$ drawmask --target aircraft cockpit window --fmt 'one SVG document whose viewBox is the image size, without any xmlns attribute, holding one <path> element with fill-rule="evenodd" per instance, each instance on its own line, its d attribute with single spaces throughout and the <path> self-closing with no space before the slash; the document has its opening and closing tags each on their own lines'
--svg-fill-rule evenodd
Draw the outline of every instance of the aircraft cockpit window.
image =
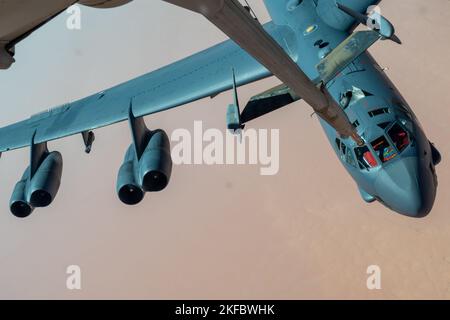
<svg viewBox="0 0 450 320">
<path fill-rule="evenodd" d="M 374 156 L 367 146 L 362 146 L 364 147 L 359 147 L 355 148 L 355 152 L 358 164 L 359 164 L 360 169 L 368 169 L 376 167 L 378 164 Z"/>
<path fill-rule="evenodd" d="M 340 151 L 341 149 L 341 154 L 344 155 L 346 154 L 346 149 L 347 149 L 345 144 L 342 142 L 341 143 L 341 147 Z"/>
<path fill-rule="evenodd" d="M 388 133 L 390 137 L 394 143 L 399 152 L 402 152 L 409 144 L 410 143 L 409 138 L 407 133 L 399 124 L 395 123 L 389 131 Z"/>
<path fill-rule="evenodd" d="M 340 153 L 340 157 L 349 164 L 355 167 L 356 167 L 356 165 L 353 153 L 352 154 L 351 149 L 346 146 L 345 143 L 338 138 L 336 138 L 336 144 Z"/>
<path fill-rule="evenodd" d="M 371 143 L 375 151 L 379 158 L 383 163 L 388 161 L 396 157 L 397 153 L 395 149 L 391 146 L 384 136 L 382 136 L 375 140 Z"/>
<path fill-rule="evenodd" d="M 344 159 L 346 153 L 346 149 L 347 149 L 345 144 L 338 138 L 335 139 L 337 147 L 340 152 L 341 157 Z"/>
<path fill-rule="evenodd" d="M 356 167 L 356 165 L 353 153 L 352 153 L 351 149 L 347 149 L 348 151 L 346 155 L 346 158 L 345 159 L 347 163 L 354 167 Z"/>
<path fill-rule="evenodd" d="M 335 143 L 336 141 L 336 145 L 339 151 L 341 148 L 341 140 L 338 138 L 336 138 Z"/>
</svg>

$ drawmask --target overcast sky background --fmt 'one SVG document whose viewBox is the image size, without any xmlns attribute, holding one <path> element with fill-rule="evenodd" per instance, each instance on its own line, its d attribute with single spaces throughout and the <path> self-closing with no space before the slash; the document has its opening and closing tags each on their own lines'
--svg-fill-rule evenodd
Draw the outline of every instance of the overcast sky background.
<svg viewBox="0 0 450 320">
<path fill-rule="evenodd" d="M 435 208 L 426 219 L 416 220 L 396 215 L 377 203 L 369 205 L 361 200 L 354 182 L 344 171 L 315 119 L 310 117 L 311 111 L 302 101 L 252 123 L 253 128 L 280 128 L 281 149 L 280 172 L 277 176 L 260 176 L 258 166 L 175 166 L 171 183 L 164 192 L 148 195 L 139 206 L 130 208 L 120 203 L 115 193 L 116 175 L 130 141 L 130 134 L 126 123 L 95 131 L 97 138 L 91 155 L 84 154 L 80 135 L 49 143 L 50 150 L 60 150 L 64 159 L 63 180 L 59 194 L 50 208 L 35 211 L 28 219 L 20 220 L 10 214 L 8 204 L 12 189 L 28 164 L 29 150 L 20 150 L 4 154 L 0 163 L 0 298 L 148 298 L 152 299 L 243 298 L 249 299 L 356 298 L 450 298 L 450 181 L 449 153 L 450 83 L 449 63 L 450 1 L 395 0 L 382 2 L 382 12 L 393 21 L 404 46 L 388 42 L 378 43 L 371 51 L 413 107 L 431 140 L 436 143 L 443 156 L 443 162 L 437 169 L 440 183 Z M 86 96 L 160 67 L 224 40 L 225 36 L 201 17 L 159 1 L 137 0 L 126 6 L 112 10 L 82 9 L 82 31 L 68 31 L 65 25 L 68 14 L 63 14 L 35 33 L 17 47 L 16 63 L 9 71 L 0 71 L 1 127 L 50 107 Z M 147 118 L 147 125 L 171 131 L 177 128 L 193 129 L 193 120 L 203 120 L 205 127 L 224 128 L 225 108 L 232 98 L 231 93 L 225 93 L 212 100 L 207 99 Z M 66 267 L 74 263 L 82 268 L 82 291 L 66 290 Z M 369 291 L 366 287 L 366 268 L 374 263 L 382 269 L 382 291 Z M 276 79 L 267 79 L 239 90 L 242 101 L 278 83 Z M 254 9 L 262 21 L 270 20 L 262 2 L 253 0 Z"/>
</svg>

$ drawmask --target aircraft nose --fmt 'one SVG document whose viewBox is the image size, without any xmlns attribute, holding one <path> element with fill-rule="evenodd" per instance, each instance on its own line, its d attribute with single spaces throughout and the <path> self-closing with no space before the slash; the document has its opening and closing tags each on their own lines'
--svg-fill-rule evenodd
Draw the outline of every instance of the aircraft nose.
<svg viewBox="0 0 450 320">
<path fill-rule="evenodd" d="M 380 175 L 375 182 L 375 188 L 379 197 L 384 204 L 393 210 L 399 213 L 407 216 L 419 218 L 424 217 L 431 211 L 434 203 L 436 192 L 436 188 L 433 181 L 432 174 L 428 167 L 422 165 L 420 159 L 416 157 L 409 157 L 401 159 L 389 164 L 380 171 Z"/>
</svg>

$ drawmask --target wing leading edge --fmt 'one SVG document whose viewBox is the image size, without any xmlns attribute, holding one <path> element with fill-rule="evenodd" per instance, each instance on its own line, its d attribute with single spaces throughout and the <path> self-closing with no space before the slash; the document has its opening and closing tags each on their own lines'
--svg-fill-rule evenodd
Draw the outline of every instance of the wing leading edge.
<svg viewBox="0 0 450 320">
<path fill-rule="evenodd" d="M 33 135 L 35 144 L 57 139 L 113 124 L 128 119 L 130 105 L 135 116 L 139 117 L 163 111 L 228 90 L 232 88 L 231 69 L 235 68 L 237 85 L 243 85 L 270 76 L 270 72 L 231 40 L 229 40 L 160 69 L 83 99 L 57 107 L 33 116 L 28 119 L 0 129 L 0 152 L 31 146 Z M 294 34 L 289 28 L 267 23 L 264 28 L 283 46 L 293 59 L 297 60 L 297 55 L 292 49 L 296 47 Z"/>
</svg>

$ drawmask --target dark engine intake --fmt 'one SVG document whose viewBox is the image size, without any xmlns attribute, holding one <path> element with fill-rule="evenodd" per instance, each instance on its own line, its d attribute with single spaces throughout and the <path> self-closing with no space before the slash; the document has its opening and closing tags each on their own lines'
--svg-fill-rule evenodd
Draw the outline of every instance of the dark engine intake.
<svg viewBox="0 0 450 320">
<path fill-rule="evenodd" d="M 27 168 L 24 173 L 21 180 L 15 186 L 10 202 L 10 210 L 15 216 L 23 218 L 29 216 L 36 207 L 47 207 L 52 203 L 60 187 L 63 164 L 61 153 L 55 151 L 47 154 L 30 180 L 30 167 Z"/>
<path fill-rule="evenodd" d="M 161 130 L 156 130 L 149 133 L 148 142 L 142 154 L 139 158 L 134 144 L 130 145 L 125 156 L 124 162 L 119 170 L 116 189 L 119 199 L 124 203 L 130 205 L 134 205 L 141 202 L 146 192 L 155 192 L 160 191 L 166 188 L 170 180 L 172 169 L 172 161 L 170 153 L 170 144 L 169 139 L 165 131 Z"/>
</svg>

